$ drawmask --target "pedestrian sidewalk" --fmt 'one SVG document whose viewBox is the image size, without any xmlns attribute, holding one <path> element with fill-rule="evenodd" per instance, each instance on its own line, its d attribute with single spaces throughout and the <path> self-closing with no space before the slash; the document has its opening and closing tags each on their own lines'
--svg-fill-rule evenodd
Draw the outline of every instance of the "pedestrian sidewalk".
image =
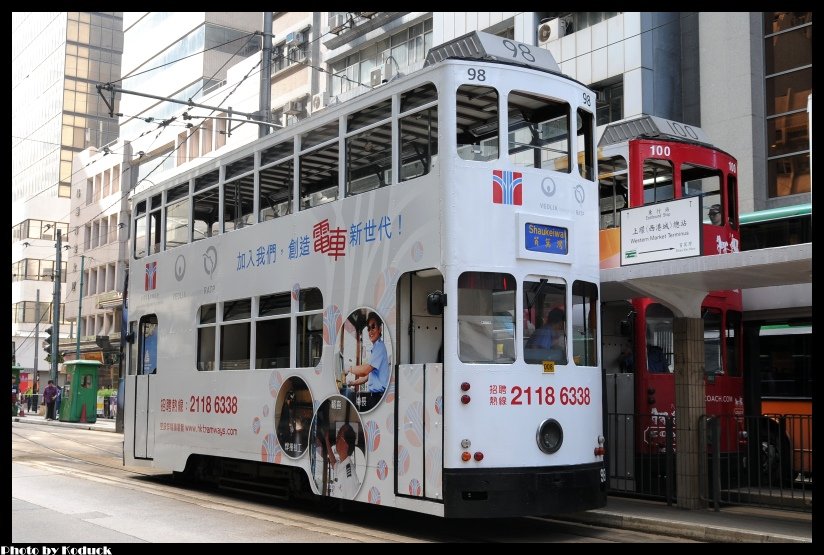
<svg viewBox="0 0 824 555">
<path fill-rule="evenodd" d="M 18 416 L 12 417 L 12 421 L 24 423 L 65 427 L 102 431 L 115 432 L 115 420 L 98 417 L 94 423 L 84 422 L 64 422 L 59 420 L 46 420 L 44 416 L 33 414 L 23 416 Z"/>
<path fill-rule="evenodd" d="M 704 542 L 735 543 L 812 543 L 812 513 L 750 506 L 728 506 L 716 511 L 712 509 L 685 510 L 665 503 L 619 496 L 609 496 L 607 507 L 553 518 L 564 520 L 673 537 L 679 537 Z M 95 423 L 48 421 L 41 415 L 11 417 L 16 422 L 102 431 L 115 432 L 115 420 L 98 418 Z"/>
<path fill-rule="evenodd" d="M 609 496 L 606 508 L 579 513 L 563 519 L 584 523 L 669 536 L 675 536 L 703 542 L 742 543 L 812 543 L 812 513 L 750 506 L 726 506 L 717 511 L 709 509 L 686 510 L 661 502 L 618 496 Z"/>
</svg>

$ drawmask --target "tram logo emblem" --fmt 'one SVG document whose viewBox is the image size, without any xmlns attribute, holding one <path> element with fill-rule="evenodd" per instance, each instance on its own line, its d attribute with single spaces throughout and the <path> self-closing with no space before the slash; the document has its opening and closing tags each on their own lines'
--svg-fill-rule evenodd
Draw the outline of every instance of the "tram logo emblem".
<svg viewBox="0 0 824 555">
<path fill-rule="evenodd" d="M 541 183 L 541 189 L 544 195 L 548 197 L 554 196 L 556 189 L 556 185 L 554 181 L 551 177 L 545 177 Z"/>
<path fill-rule="evenodd" d="M 181 281 L 185 277 L 186 261 L 184 255 L 179 255 L 176 260 L 175 265 L 175 277 L 177 281 Z"/>
<path fill-rule="evenodd" d="M 147 263 L 145 267 L 145 276 L 144 291 L 148 291 L 156 289 L 157 267 L 157 262 Z"/>
<path fill-rule="evenodd" d="M 210 246 L 203 255 L 204 272 L 209 276 L 212 276 L 216 268 L 217 260 L 217 252 L 215 247 Z"/>
<path fill-rule="evenodd" d="M 493 170 L 492 193 L 493 203 L 499 204 L 516 205 L 522 205 L 522 173 L 502 170 Z"/>
</svg>

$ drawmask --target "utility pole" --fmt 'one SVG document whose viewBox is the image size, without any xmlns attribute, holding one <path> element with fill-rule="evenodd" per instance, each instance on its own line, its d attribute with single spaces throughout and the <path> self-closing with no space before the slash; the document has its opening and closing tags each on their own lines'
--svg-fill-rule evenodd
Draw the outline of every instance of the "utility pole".
<svg viewBox="0 0 824 555">
<path fill-rule="evenodd" d="M 75 360 L 80 360 L 81 327 L 82 317 L 82 308 L 83 288 L 84 266 L 85 255 L 81 255 L 80 278 L 79 284 L 78 307 L 77 329 L 76 350 L 76 355 Z"/>
<path fill-rule="evenodd" d="M 51 347 L 51 366 L 50 379 L 54 380 L 56 386 L 58 379 L 59 330 L 60 316 L 61 284 L 62 264 L 61 256 L 62 250 L 62 231 L 58 228 L 56 231 L 56 256 L 53 277 L 54 284 L 53 291 L 53 320 L 52 324 L 53 334 L 53 341 Z"/>
<path fill-rule="evenodd" d="M 272 47 L 272 22 L 273 12 L 264 12 L 263 15 L 262 58 L 259 105 L 260 113 L 260 120 L 266 122 L 271 122 L 271 117 L 270 107 L 271 103 L 271 69 Z M 259 125 L 259 138 L 266 136 L 269 132 L 269 126 L 263 125 Z"/>
<path fill-rule="evenodd" d="M 39 356 L 43 356 L 39 354 L 40 345 L 39 340 L 40 307 L 40 291 L 38 287 L 36 291 L 35 316 L 35 332 L 34 338 L 35 344 L 34 369 L 34 377 L 35 383 L 37 383 L 38 377 Z"/>
</svg>

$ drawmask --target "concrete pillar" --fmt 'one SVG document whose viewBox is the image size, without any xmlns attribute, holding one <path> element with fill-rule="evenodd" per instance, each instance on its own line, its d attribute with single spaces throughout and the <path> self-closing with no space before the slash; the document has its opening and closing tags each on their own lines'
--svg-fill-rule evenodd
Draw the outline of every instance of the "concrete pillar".
<svg viewBox="0 0 824 555">
<path fill-rule="evenodd" d="M 700 498 L 700 482 L 699 477 L 701 452 L 699 422 L 706 409 L 704 379 L 704 327 L 702 318 L 676 317 L 674 321 L 675 389 L 675 402 L 677 413 L 675 418 L 676 440 L 676 477 L 677 505 L 684 509 L 698 509 L 707 506 Z"/>
</svg>

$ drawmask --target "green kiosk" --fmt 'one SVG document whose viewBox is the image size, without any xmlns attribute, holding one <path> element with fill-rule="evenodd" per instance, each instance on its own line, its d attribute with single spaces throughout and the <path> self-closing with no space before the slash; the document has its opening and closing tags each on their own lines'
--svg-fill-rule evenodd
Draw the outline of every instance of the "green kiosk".
<svg viewBox="0 0 824 555">
<path fill-rule="evenodd" d="M 101 362 L 93 360 L 74 360 L 65 362 L 66 381 L 61 394 L 61 400 L 59 412 L 59 421 L 70 422 L 83 422 L 92 423 L 96 422 L 97 412 L 98 373 Z"/>
</svg>

